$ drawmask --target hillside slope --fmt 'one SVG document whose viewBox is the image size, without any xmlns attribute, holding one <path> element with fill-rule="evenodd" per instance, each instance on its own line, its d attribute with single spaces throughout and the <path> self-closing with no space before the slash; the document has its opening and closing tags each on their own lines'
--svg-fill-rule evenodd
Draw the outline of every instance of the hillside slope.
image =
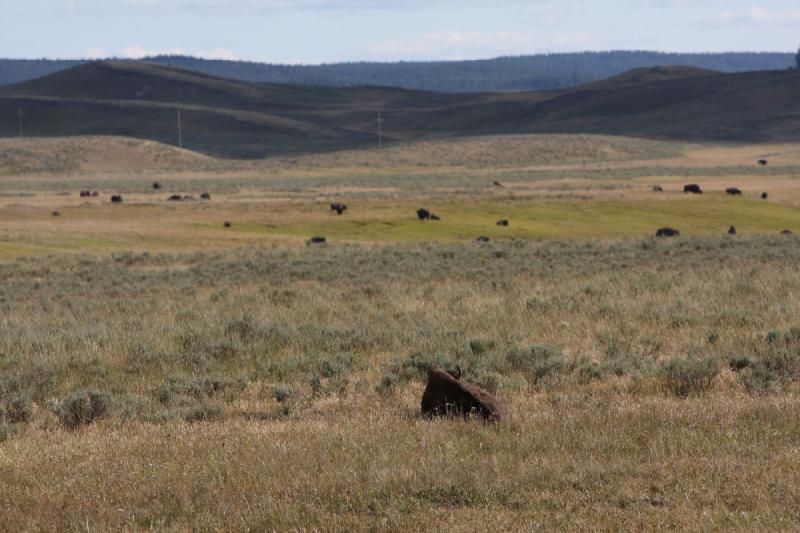
<svg viewBox="0 0 800 533">
<path fill-rule="evenodd" d="M 684 67 L 638 70 L 608 80 L 563 91 L 537 92 L 452 94 L 375 87 L 334 88 L 244 83 L 148 63 L 98 62 L 11 87 L 0 88 L 0 137 L 19 136 L 18 112 L 23 111 L 23 136 L 117 135 L 178 144 L 177 110 L 181 111 L 184 147 L 200 152 L 228 158 L 257 158 L 271 155 L 307 153 L 376 146 L 379 112 L 385 142 L 493 134 L 546 133 L 594 133 L 676 140 L 783 141 L 800 139 L 800 71 L 773 71 L 724 74 Z"/>
</svg>

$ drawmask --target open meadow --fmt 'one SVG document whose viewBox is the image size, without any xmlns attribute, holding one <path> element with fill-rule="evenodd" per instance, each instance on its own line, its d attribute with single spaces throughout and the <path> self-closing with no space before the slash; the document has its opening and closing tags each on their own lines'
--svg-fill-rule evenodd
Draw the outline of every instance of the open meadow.
<svg viewBox="0 0 800 533">
<path fill-rule="evenodd" d="M 0 140 L 0 531 L 223 530 L 795 530 L 800 520 L 800 144 L 737 145 L 676 143 L 590 135 L 518 135 L 431 141 L 385 148 L 251 161 L 221 160 L 148 142 L 105 137 Z M 463 369 L 465 379 L 504 397 L 511 413 L 506 423 L 421 418 L 419 405 L 427 369 L 432 362 Z M 655 239 L 655 230 L 666 225 L 681 230 L 677 239 Z M 419 221 L 415 211 L 424 206 L 442 221 Z M 687 183 L 701 184 L 703 195 L 683 194 Z M 344 215 L 330 211 L 331 201 L 348 204 Z M 99 190 L 98 197 L 78 197 L 80 190 Z M 326 244 L 308 244 L 311 236 L 326 236 Z M 194 196 L 192 200 L 166 201 L 173 194 Z M 110 194 L 122 194 L 123 204 L 110 204 Z"/>
</svg>

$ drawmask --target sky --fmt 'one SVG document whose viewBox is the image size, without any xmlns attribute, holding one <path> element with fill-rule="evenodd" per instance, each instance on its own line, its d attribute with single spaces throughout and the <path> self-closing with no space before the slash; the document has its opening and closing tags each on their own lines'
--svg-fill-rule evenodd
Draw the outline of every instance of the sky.
<svg viewBox="0 0 800 533">
<path fill-rule="evenodd" d="M 448 60 L 591 50 L 649 50 L 683 52 L 756 51 L 796 51 L 800 42 L 800 2 L 796 0 L 607 0 L 582 1 L 554 0 L 73 0 L 0 0 L 0 58 L 64 58 L 139 57 L 158 54 L 183 54 L 209 58 L 309 64 L 348 61 Z"/>
</svg>

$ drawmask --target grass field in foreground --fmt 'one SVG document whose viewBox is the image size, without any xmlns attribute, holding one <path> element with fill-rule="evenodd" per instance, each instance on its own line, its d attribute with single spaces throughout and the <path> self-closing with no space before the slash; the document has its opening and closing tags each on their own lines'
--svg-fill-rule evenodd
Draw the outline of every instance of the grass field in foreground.
<svg viewBox="0 0 800 533">
<path fill-rule="evenodd" d="M 333 244 L 321 247 L 265 246 L 187 254 L 134 254 L 17 259 L 0 265 L 0 530 L 206 530 L 534 529 L 795 529 L 800 522 L 797 471 L 800 435 L 800 275 L 800 240 L 794 236 L 591 242 L 575 241 L 464 243 Z M 433 361 L 463 367 L 467 378 L 506 397 L 512 420 L 494 427 L 475 421 L 425 421 L 418 416 L 425 367 Z"/>
</svg>

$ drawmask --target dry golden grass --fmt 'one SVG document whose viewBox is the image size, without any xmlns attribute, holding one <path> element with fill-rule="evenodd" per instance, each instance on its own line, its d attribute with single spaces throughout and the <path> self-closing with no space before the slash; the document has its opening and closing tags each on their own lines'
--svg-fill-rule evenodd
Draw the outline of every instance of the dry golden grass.
<svg viewBox="0 0 800 533">
<path fill-rule="evenodd" d="M 800 273 L 800 240 L 776 234 L 784 227 L 800 228 L 794 166 L 800 164 L 798 146 L 680 146 L 618 139 L 533 136 L 462 141 L 266 162 L 211 162 L 210 166 L 111 173 L 83 162 L 75 174 L 40 170 L 0 180 L 0 531 L 209 530 L 794 530 L 800 525 L 800 416 Z M 468 378 L 505 396 L 512 415 L 507 423 L 492 425 L 460 420 L 423 420 L 418 416 L 425 364 L 461 364 Z M 80 411 L 81 391 L 97 391 L 106 409 L 92 422 L 72 429 L 63 414 Z M 197 194 L 211 188 L 213 201 L 166 203 L 172 192 Z M 676 225 L 686 236 L 666 242 L 648 237 L 659 225 Z M 424 204 L 443 216 L 441 223 L 420 223 L 413 212 Z M 700 182 L 709 193 L 693 198 L 678 191 L 687 182 Z M 101 184 L 104 196 L 87 202 L 74 193 Z M 350 204 L 348 214 L 337 218 L 326 207 L 332 199 Z M 325 246 L 306 246 L 305 239 L 319 232 L 332 238 Z M 720 191 L 734 184 L 745 190 L 746 198 L 728 198 Z M 125 204 L 110 206 L 107 193 L 123 190 Z M 762 156 L 774 161 L 768 169 L 749 169 Z M 736 238 L 721 235 L 732 222 L 741 230 Z M 471 242 L 478 233 L 497 237 L 485 244 Z M 164 181 L 165 191 L 151 192 L 152 180 Z M 499 217 L 513 220 L 508 229 L 493 225 Z M 771 191 L 770 202 L 755 198 L 762 189 Z M 559 166 L 557 145 L 569 144 Z"/>
</svg>

